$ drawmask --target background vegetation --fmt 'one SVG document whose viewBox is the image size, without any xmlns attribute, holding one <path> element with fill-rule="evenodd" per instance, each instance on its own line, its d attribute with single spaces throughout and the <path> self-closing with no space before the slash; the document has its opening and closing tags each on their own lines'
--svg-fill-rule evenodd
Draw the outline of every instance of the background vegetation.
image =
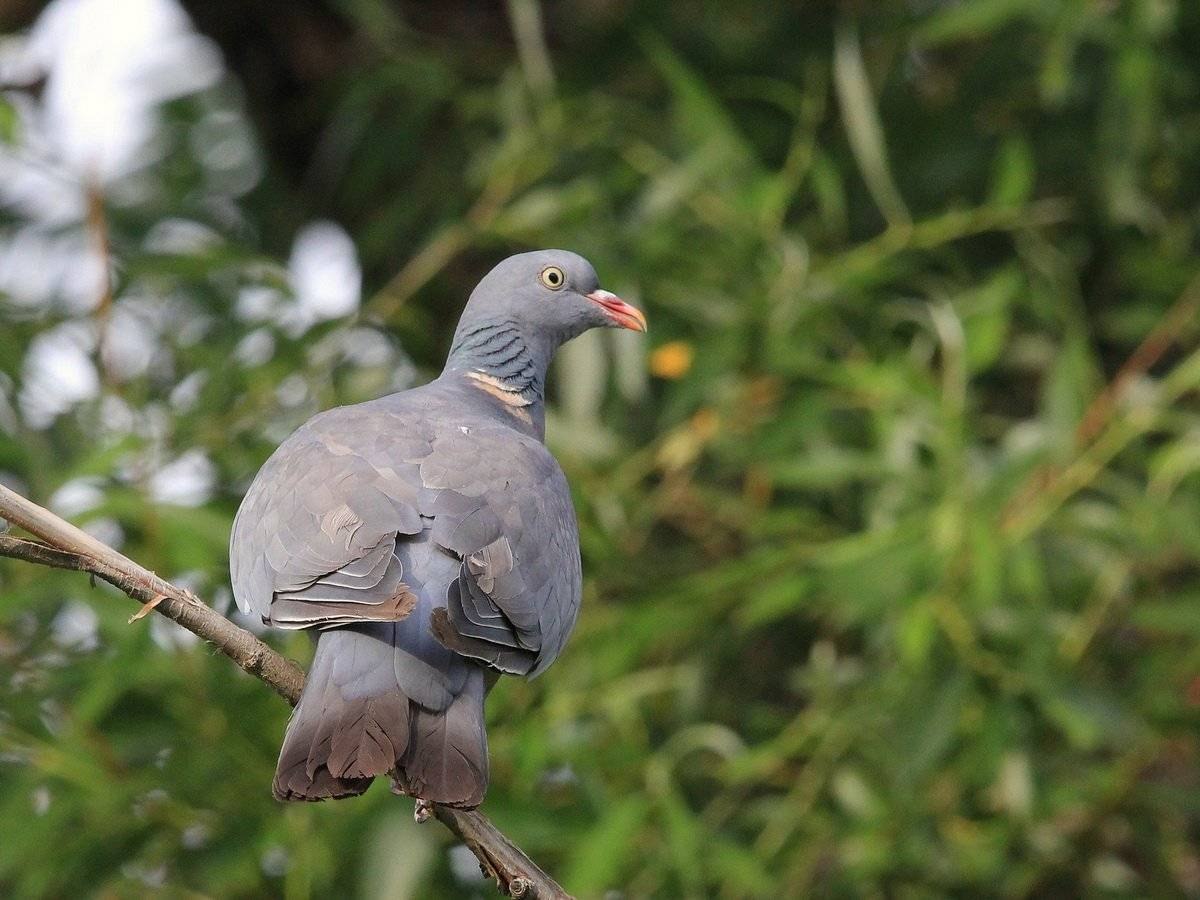
<svg viewBox="0 0 1200 900">
<path fill-rule="evenodd" d="M 0 116 L 8 191 L 0 231 L 0 479 L 89 527 L 146 565 L 226 606 L 228 525 L 247 482 L 278 440 L 315 411 L 417 383 L 436 374 L 460 305 L 479 275 L 511 250 L 561 245 L 592 258 L 606 285 L 648 310 L 649 337 L 600 335 L 574 345 L 556 370 L 549 440 L 568 472 L 582 524 L 585 611 L 568 651 L 544 679 L 501 683 L 488 703 L 494 782 L 484 810 L 579 896 L 712 896 L 1200 895 L 1200 327 L 1200 103 L 1200 5 L 1166 0 L 913 0 L 866 4 L 713 2 L 414 3 L 371 0 L 184 2 L 205 43 L 208 75 L 164 99 L 135 165 L 114 173 L 75 164 L 38 130 L 55 98 L 55 74 L 11 65 Z M 0 566 L 0 887 L 6 896 L 440 896 L 490 892 L 436 825 L 420 827 L 382 785 L 355 802 L 279 807 L 268 789 L 287 709 L 261 685 L 153 617 L 129 625 L 130 603 L 79 578 L 11 563 Z M 14 196 L 15 168 L 33 158 L 74 202 L 51 215 L 49 187 Z M 39 5 L 0 4 L 15 58 Z M 312 276 L 298 233 L 331 254 Z M 290 656 L 308 658 L 305 638 L 273 636 Z"/>
</svg>

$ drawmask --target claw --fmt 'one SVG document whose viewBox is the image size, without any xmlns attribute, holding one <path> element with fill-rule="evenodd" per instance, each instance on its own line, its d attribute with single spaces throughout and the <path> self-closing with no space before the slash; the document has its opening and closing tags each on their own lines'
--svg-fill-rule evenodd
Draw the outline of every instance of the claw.
<svg viewBox="0 0 1200 900">
<path fill-rule="evenodd" d="M 426 822 L 433 814 L 433 805 L 431 802 L 418 798 L 415 803 L 414 810 L 414 820 L 419 824 Z"/>
</svg>

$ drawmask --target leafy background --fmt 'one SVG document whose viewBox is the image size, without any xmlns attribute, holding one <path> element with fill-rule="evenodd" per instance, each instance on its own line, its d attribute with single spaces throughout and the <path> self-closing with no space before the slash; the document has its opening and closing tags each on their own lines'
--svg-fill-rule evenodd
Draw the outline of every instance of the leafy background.
<svg viewBox="0 0 1200 900">
<path fill-rule="evenodd" d="M 275 443 L 314 411 L 412 385 L 436 374 L 462 299 L 491 264 L 513 250 L 556 245 L 584 252 L 610 287 L 648 310 L 650 336 L 589 335 L 562 354 L 548 436 L 576 492 L 586 572 L 584 614 L 566 653 L 544 679 L 502 682 L 488 703 L 494 780 L 484 810 L 579 896 L 1200 896 L 1200 394 L 1200 104 L 1200 6 L 1168 0 L 893 0 L 874 4 L 599 0 L 416 3 L 379 0 L 185 0 L 186 20 L 170 0 L 1 3 L 0 177 L 0 477 L 227 610 L 227 530 L 243 489 Z M 356 802 L 279 807 L 267 790 L 287 710 L 268 690 L 154 616 L 128 625 L 129 601 L 79 578 L 6 561 L 0 572 L 0 887 L 6 896 L 489 896 L 470 858 L 379 786 Z M 124 152 L 93 156 L 55 130 L 58 113 L 97 113 L 101 147 L 130 131 L 68 91 L 150 44 L 157 14 L 184 44 L 182 79 L 138 69 L 122 83 L 153 110 Z M 278 647 L 303 661 L 307 641 L 274 635 Z"/>
</svg>

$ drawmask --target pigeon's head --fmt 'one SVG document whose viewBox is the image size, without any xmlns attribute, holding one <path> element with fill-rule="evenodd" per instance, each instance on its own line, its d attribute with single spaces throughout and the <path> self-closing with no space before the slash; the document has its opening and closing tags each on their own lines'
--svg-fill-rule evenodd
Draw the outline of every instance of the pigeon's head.
<svg viewBox="0 0 1200 900">
<path fill-rule="evenodd" d="M 594 327 L 616 327 L 645 332 L 646 320 L 641 312 L 612 293 L 600 288 L 598 277 L 590 262 L 577 254 L 562 250 L 540 250 L 511 256 L 494 267 L 481 281 L 471 296 L 464 319 L 505 320 L 515 322 L 530 336 L 545 336 L 557 345 Z"/>
</svg>

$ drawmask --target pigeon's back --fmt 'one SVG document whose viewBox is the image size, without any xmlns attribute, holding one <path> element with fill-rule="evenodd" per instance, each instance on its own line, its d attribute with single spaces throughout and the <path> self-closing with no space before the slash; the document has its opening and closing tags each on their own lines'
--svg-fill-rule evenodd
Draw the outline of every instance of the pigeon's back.
<svg viewBox="0 0 1200 900">
<path fill-rule="evenodd" d="M 484 668 L 534 675 L 557 657 L 579 612 L 580 574 L 576 526 L 565 478 L 542 443 L 493 415 L 478 393 L 437 382 L 423 388 L 320 414 L 285 441 L 259 472 L 238 513 L 231 541 L 231 571 L 238 605 L 276 627 L 313 629 L 320 636 L 308 684 L 288 728 L 274 788 L 280 799 L 319 799 L 362 793 L 374 776 L 392 772 L 397 788 L 432 801 L 472 805 L 481 801 L 487 782 L 487 750 L 483 722 Z"/>
</svg>

